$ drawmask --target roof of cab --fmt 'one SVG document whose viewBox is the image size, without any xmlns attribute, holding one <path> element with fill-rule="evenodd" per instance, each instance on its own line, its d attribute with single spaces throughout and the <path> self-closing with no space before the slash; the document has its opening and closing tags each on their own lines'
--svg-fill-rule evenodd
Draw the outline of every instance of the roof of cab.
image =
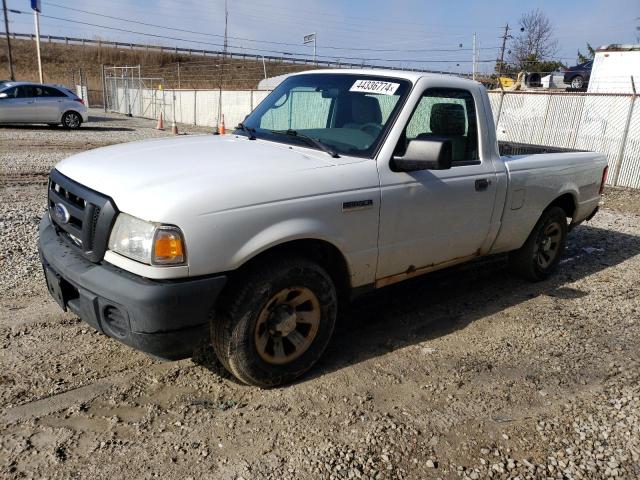
<svg viewBox="0 0 640 480">
<path fill-rule="evenodd" d="M 477 85 L 478 82 L 458 76 L 428 72 L 385 69 L 321 69 L 317 70 L 310 70 L 297 73 L 295 74 L 313 74 L 315 73 L 365 75 L 372 75 L 391 78 L 404 79 L 414 82 L 424 77 L 437 78 L 453 78 L 464 81 Z"/>
</svg>

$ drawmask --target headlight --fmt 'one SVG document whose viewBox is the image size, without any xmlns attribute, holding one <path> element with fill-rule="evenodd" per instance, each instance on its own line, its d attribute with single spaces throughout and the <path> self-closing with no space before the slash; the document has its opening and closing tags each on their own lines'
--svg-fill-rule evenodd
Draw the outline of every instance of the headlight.
<svg viewBox="0 0 640 480">
<path fill-rule="evenodd" d="M 124 256 L 143 263 L 157 265 L 175 265 L 184 264 L 186 259 L 182 233 L 179 228 L 145 221 L 124 213 L 119 213 L 110 235 L 109 244 L 109 249 Z"/>
</svg>

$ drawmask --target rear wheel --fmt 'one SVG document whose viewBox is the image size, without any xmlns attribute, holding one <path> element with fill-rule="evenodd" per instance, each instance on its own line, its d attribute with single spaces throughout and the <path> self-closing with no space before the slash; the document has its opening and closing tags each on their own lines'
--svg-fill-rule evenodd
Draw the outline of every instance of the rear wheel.
<svg viewBox="0 0 640 480">
<path fill-rule="evenodd" d="M 511 270 L 518 275 L 533 281 L 537 281 L 545 279 L 556 269 L 564 250 L 567 232 L 566 212 L 561 208 L 553 206 L 544 212 L 523 246 L 509 255 L 509 262 Z"/>
<path fill-rule="evenodd" d="M 320 357 L 328 344 L 334 329 L 337 311 L 336 289 L 328 273 L 320 266 L 303 258 L 278 258 L 258 263 L 228 288 L 221 305 L 214 311 L 211 321 L 211 333 L 214 350 L 221 362 L 232 374 L 245 383 L 265 388 L 272 387 L 293 381 L 313 366 Z"/>
<path fill-rule="evenodd" d="M 571 81 L 571 87 L 574 89 L 582 89 L 584 86 L 584 78 L 580 75 L 576 75 Z"/>
<path fill-rule="evenodd" d="M 63 115 L 62 120 L 62 124 L 64 128 L 69 129 L 77 129 L 81 127 L 82 121 L 82 117 L 76 112 L 70 111 L 72 112 L 67 112 Z"/>
</svg>

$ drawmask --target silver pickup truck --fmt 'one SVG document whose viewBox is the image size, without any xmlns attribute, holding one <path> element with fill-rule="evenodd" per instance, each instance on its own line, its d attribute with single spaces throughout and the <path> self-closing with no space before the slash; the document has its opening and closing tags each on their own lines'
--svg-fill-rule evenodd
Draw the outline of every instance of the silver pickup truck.
<svg viewBox="0 0 640 480">
<path fill-rule="evenodd" d="M 412 72 L 365 70 L 332 70 L 302 73 L 287 78 L 230 135 L 159 139 L 96 149 L 65 159 L 51 171 L 48 189 L 48 213 L 41 221 L 39 247 L 49 290 L 63 309 L 70 309 L 96 329 L 135 348 L 169 359 L 190 356 L 198 343 L 209 340 L 223 365 L 241 381 L 266 388 L 289 382 L 307 371 L 321 356 L 331 337 L 339 310 L 353 295 L 487 255 L 508 252 L 511 269 L 529 280 L 544 280 L 557 267 L 569 230 L 595 215 L 606 178 L 607 162 L 603 155 L 523 145 L 498 145 L 488 96 L 482 84 L 459 78 Z"/>
</svg>

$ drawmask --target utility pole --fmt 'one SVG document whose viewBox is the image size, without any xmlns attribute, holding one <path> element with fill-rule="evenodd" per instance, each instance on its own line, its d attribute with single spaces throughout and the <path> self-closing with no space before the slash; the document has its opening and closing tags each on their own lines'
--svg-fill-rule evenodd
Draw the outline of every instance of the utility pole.
<svg viewBox="0 0 640 480">
<path fill-rule="evenodd" d="M 510 26 L 509 28 L 508 22 L 505 26 L 505 30 L 503 35 L 502 38 L 502 43 L 500 56 L 498 66 L 498 77 L 501 77 L 504 61 L 504 54 L 505 52 L 507 39 L 512 38 L 509 34 Z"/>
<path fill-rule="evenodd" d="M 227 52 L 228 44 L 228 7 L 227 0 L 225 0 L 225 22 L 224 39 L 224 43 L 222 59 L 222 63 L 220 67 L 219 84 L 219 89 L 218 122 L 218 128 L 220 128 L 221 121 L 222 117 L 222 88 L 224 72 L 224 66 Z"/>
<path fill-rule="evenodd" d="M 36 2 L 32 2 L 32 8 L 34 12 L 34 20 L 36 37 L 37 57 L 39 73 L 39 82 L 43 84 L 43 77 L 41 57 L 40 40 L 39 14 L 40 8 L 40 1 Z"/>
<path fill-rule="evenodd" d="M 473 50 L 472 56 L 473 54 L 472 61 L 472 78 L 475 82 L 476 78 L 476 62 L 477 58 L 476 51 L 476 34 L 474 31 L 473 36 L 473 46 L 472 50 Z"/>
<path fill-rule="evenodd" d="M 3 2 L 3 8 L 5 28 L 5 32 L 8 52 L 8 63 L 10 76 L 10 80 L 15 80 L 15 78 L 13 66 L 12 53 L 10 39 L 8 20 L 7 8 L 6 4 L 6 0 L 2 0 Z"/>
<path fill-rule="evenodd" d="M 228 38 L 227 34 L 228 24 L 228 13 L 227 0 L 225 0 L 225 21 L 224 42 L 224 51 L 225 55 L 226 55 L 228 44 Z"/>
</svg>

